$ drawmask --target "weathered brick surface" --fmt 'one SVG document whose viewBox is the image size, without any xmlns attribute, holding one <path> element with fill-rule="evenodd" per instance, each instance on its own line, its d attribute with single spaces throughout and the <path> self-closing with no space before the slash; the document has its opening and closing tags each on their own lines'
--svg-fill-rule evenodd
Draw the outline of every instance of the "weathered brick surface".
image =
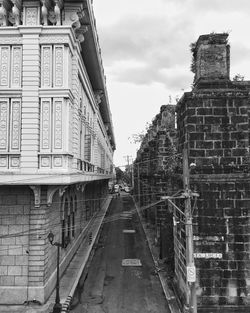
<svg viewBox="0 0 250 313">
<path fill-rule="evenodd" d="M 139 193 L 142 206 L 159 199 L 163 195 L 170 195 L 182 188 L 182 163 L 168 157 L 172 154 L 171 149 L 178 147 L 177 156 L 182 154 L 184 147 L 188 152 L 188 164 L 194 163 L 195 167 L 190 167 L 190 189 L 199 193 L 197 201 L 192 200 L 195 263 L 197 270 L 196 292 L 199 313 L 224 312 L 250 312 L 250 245 L 250 156 L 249 152 L 250 142 L 250 82 L 240 81 L 230 81 L 229 76 L 230 53 L 227 41 L 227 34 L 210 34 L 201 36 L 197 42 L 192 48 L 193 56 L 192 70 L 195 74 L 194 83 L 192 91 L 185 93 L 178 103 L 176 108 L 178 133 L 176 137 L 167 126 L 171 120 L 163 118 L 164 106 L 151 125 L 142 143 L 135 162 L 135 180 L 136 194 Z M 175 215 L 175 224 L 171 229 L 175 246 L 171 248 L 175 255 L 175 283 L 183 304 L 188 302 L 186 266 L 186 241 L 185 216 L 177 211 Z M 172 217 L 166 206 L 159 204 L 146 216 L 155 226 L 156 240 L 162 232 L 160 226 L 168 224 L 171 228 Z M 176 205 L 184 212 L 185 208 L 184 200 L 180 198 L 175 200 Z M 172 167 L 174 175 L 167 175 Z M 169 242 L 165 241 L 164 245 L 169 247 Z M 166 232 L 162 237 L 169 236 Z M 166 125 L 162 129 L 159 125 Z M 151 189 L 151 196 L 147 195 Z"/>
<path fill-rule="evenodd" d="M 135 194 L 140 195 L 140 199 L 137 197 L 139 203 L 142 208 L 147 205 L 152 204 L 159 200 L 164 195 L 173 193 L 174 188 L 171 188 L 171 175 L 175 166 L 175 118 L 174 111 L 175 107 L 172 105 L 166 105 L 161 107 L 160 112 L 153 121 L 144 139 L 138 152 L 134 170 L 135 176 Z M 168 252 L 173 249 L 172 233 L 168 231 L 171 227 L 172 218 L 170 217 L 165 203 L 158 203 L 160 204 L 153 205 L 143 211 L 143 213 L 149 223 L 155 227 L 155 242 L 160 245 L 160 258 L 170 257 L 171 253 Z"/>
<path fill-rule="evenodd" d="M 195 262 L 197 269 L 197 296 L 199 312 L 214 312 L 220 307 L 219 311 L 228 308 L 245 308 L 244 312 L 248 312 L 250 305 L 250 272 L 249 268 L 250 206 L 249 194 L 250 188 L 249 145 L 249 120 L 250 102 L 249 93 L 250 87 L 249 83 L 242 84 L 237 82 L 231 82 L 228 78 L 226 68 L 227 56 L 229 52 L 225 38 L 221 38 L 220 49 L 210 36 L 211 42 L 207 43 L 208 37 L 200 38 L 197 44 L 196 51 L 197 60 L 201 61 L 201 68 L 196 68 L 195 84 L 192 91 L 184 95 L 177 105 L 179 152 L 184 146 L 188 149 L 189 157 L 189 164 L 194 162 L 197 166 L 190 171 L 191 189 L 197 191 L 200 195 L 194 210 L 194 236 Z M 217 70 L 212 64 L 216 59 L 220 59 Z M 216 79 L 224 80 L 223 90 L 220 83 Z"/>
</svg>

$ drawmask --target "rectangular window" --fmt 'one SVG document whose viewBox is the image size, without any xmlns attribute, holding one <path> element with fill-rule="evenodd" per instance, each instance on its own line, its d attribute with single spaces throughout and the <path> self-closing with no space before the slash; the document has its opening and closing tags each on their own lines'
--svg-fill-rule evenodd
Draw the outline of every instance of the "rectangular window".
<svg viewBox="0 0 250 313">
<path fill-rule="evenodd" d="M 67 47 L 63 45 L 42 45 L 41 50 L 41 88 L 49 88 L 54 87 L 58 88 L 71 86 L 72 72 L 72 55 Z M 65 68 L 68 70 L 65 72 Z"/>
<path fill-rule="evenodd" d="M 91 162 L 91 134 L 85 134 L 85 138 L 84 151 L 84 159 L 89 162 Z"/>
<path fill-rule="evenodd" d="M 10 87 L 15 88 L 20 88 L 21 86 L 21 81 L 22 59 L 22 50 L 21 46 L 9 46 L 5 45 L 7 46 L 0 46 L 0 85 L 1 87 L 10 88 Z"/>
<path fill-rule="evenodd" d="M 46 98 L 41 98 L 41 108 L 40 113 L 41 117 L 40 134 L 40 152 L 54 152 L 61 151 L 63 147 L 63 99 L 58 98 L 54 99 Z"/>
<path fill-rule="evenodd" d="M 1 124 L 0 131 L 0 151 L 9 152 L 19 152 L 20 150 L 21 123 L 21 99 L 0 99 L 0 126 Z"/>
</svg>

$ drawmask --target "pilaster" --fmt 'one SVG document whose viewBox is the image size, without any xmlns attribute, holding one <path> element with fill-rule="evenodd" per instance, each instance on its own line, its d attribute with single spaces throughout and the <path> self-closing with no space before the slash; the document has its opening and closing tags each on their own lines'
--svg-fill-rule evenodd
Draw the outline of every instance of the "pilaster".
<svg viewBox="0 0 250 313">
<path fill-rule="evenodd" d="M 22 145 L 21 166 L 23 172 L 34 172 L 38 167 L 38 155 L 37 155 L 39 148 L 39 128 L 40 120 L 39 95 L 40 73 L 40 55 L 39 36 L 41 32 L 41 27 L 32 27 L 28 28 L 22 27 L 19 29 L 23 36 L 23 66 L 22 70 L 23 76 L 22 103 L 22 126 L 21 141 Z M 32 134 L 28 133 L 32 124 Z"/>
</svg>

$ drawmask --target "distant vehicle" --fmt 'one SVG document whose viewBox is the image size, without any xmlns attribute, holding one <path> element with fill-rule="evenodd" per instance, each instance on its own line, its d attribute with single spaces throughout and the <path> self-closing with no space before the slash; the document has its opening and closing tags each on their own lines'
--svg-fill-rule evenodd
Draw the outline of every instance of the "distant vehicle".
<svg viewBox="0 0 250 313">
<path fill-rule="evenodd" d="M 131 190 L 132 189 L 128 186 L 125 186 L 124 189 L 125 192 L 129 193 Z"/>
<path fill-rule="evenodd" d="M 120 185 L 120 190 L 123 191 L 125 190 L 125 185 L 121 184 Z"/>
<path fill-rule="evenodd" d="M 120 188 L 121 187 L 117 184 L 115 185 L 114 186 L 114 190 L 117 194 L 119 192 Z"/>
</svg>

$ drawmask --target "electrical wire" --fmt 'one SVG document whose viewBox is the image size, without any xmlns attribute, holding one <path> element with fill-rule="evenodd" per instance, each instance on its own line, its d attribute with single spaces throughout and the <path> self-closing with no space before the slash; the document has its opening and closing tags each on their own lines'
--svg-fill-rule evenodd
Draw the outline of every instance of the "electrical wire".
<svg viewBox="0 0 250 313">
<path fill-rule="evenodd" d="M 60 177 L 71 176 L 77 175 L 77 176 L 81 174 L 84 175 L 89 175 L 98 174 L 94 172 L 85 172 L 85 171 L 81 173 L 66 174 L 64 173 L 51 174 L 47 175 L 39 174 L 33 174 L 31 175 L 36 175 L 36 177 L 28 178 L 24 180 L 25 179 L 21 178 L 18 180 L 16 179 L 3 182 L 0 183 L 0 186 L 8 184 L 14 185 L 16 183 L 22 182 L 26 182 L 28 183 L 38 179 L 44 180 L 43 179 Z M 163 157 L 163 156 L 160 156 L 156 158 L 143 161 L 134 163 L 132 164 L 137 164 L 137 165 L 142 163 L 149 162 L 156 160 Z M 170 156 L 164 156 L 164 162 L 165 160 L 173 158 L 173 156 L 180 156 L 183 154 L 177 153 Z M 118 165 L 120 166 L 115 166 L 118 167 L 125 167 L 128 165 Z M 89 183 L 92 182 L 91 180 Z M 64 183 L 62 186 L 65 185 Z M 21 184 L 24 185 L 26 184 Z"/>
<path fill-rule="evenodd" d="M 2 235 L 1 234 L 0 239 L 20 237 L 21 236 L 30 235 L 28 236 L 36 235 L 36 236 L 40 234 L 41 237 L 42 233 L 40 232 L 46 232 L 46 228 L 42 228 L 48 226 L 52 229 L 58 227 L 62 225 L 61 221 L 53 224 L 44 224 L 36 225 L 36 228 L 33 230 L 28 230 L 11 234 Z M 104 224 L 122 219 L 121 213 L 117 213 L 104 219 Z M 166 201 L 164 200 L 159 200 L 155 202 L 139 208 L 139 212 L 147 209 L 160 203 Z M 68 227 L 66 228 L 65 226 L 65 229 L 74 230 L 80 229 L 81 226 L 75 226 Z M 94 217 L 95 219 L 103 217 L 103 213 L 100 214 L 102 215 L 98 215 L 99 213 L 98 211 L 97 213 Z M 137 213 L 137 209 L 134 209 L 129 211 L 132 215 L 133 214 Z M 75 219 L 75 223 L 82 221 L 82 217 L 80 217 Z M 124 197 L 128 197 L 127 195 Z M 86 216 L 86 212 L 85 210 L 85 214 Z M 40 226 L 40 228 L 37 227 Z"/>
</svg>

